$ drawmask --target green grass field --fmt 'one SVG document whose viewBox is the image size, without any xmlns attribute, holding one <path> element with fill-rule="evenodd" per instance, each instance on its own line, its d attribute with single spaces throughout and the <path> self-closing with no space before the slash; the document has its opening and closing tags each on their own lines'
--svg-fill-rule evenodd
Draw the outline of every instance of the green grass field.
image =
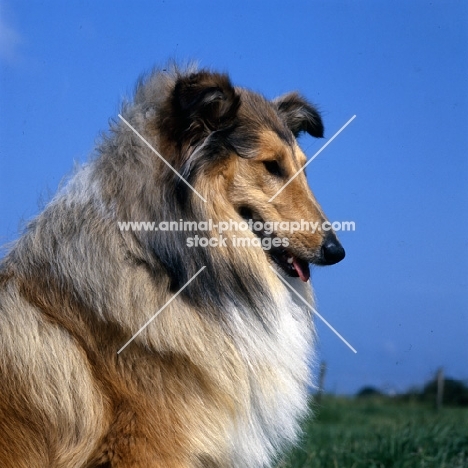
<svg viewBox="0 0 468 468">
<path fill-rule="evenodd" d="M 364 399 L 350 398 L 324 397 L 320 405 L 314 404 L 315 417 L 303 423 L 304 433 L 301 445 L 282 458 L 277 464 L 277 468 L 408 468 L 414 467 L 429 468 L 468 468 L 468 408 L 443 408 L 438 412 L 429 406 L 419 403 L 399 402 L 389 398 L 377 397 Z"/>
</svg>

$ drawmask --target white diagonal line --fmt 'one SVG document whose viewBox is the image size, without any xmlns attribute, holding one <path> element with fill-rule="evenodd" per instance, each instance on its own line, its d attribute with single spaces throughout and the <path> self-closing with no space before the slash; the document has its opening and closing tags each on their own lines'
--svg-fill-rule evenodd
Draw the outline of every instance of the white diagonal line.
<svg viewBox="0 0 468 468">
<path fill-rule="evenodd" d="M 118 116 L 137 136 L 157 155 L 176 175 L 188 186 L 206 203 L 207 200 L 183 177 L 180 173 L 169 164 L 166 160 L 147 140 L 127 121 L 123 118 L 121 114 L 118 114 Z"/>
<path fill-rule="evenodd" d="M 183 287 L 173 296 L 172 296 L 170 300 L 166 302 L 166 304 L 155 313 L 152 318 L 149 319 L 132 337 L 125 345 L 120 348 L 117 354 L 119 354 L 140 334 L 159 314 L 179 295 L 207 266 L 203 266 L 187 283 L 185 283 Z"/>
<path fill-rule="evenodd" d="M 278 277 L 282 281 L 284 285 L 290 289 L 305 305 L 309 307 L 314 314 L 327 326 L 355 353 L 357 353 L 357 351 L 326 319 L 318 313 L 318 311 L 310 304 L 290 285 L 287 282 L 271 265 L 270 267 L 272 270 Z"/>
<path fill-rule="evenodd" d="M 268 200 L 269 203 L 278 195 L 298 176 L 317 156 L 337 137 L 356 117 L 356 115 L 354 115 L 323 145 L 302 168 L 297 171 L 277 193 Z"/>
</svg>

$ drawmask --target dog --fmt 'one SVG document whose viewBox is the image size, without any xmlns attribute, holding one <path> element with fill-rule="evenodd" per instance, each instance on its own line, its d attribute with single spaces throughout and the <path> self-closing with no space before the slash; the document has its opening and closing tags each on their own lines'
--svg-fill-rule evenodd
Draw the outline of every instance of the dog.
<svg viewBox="0 0 468 468">
<path fill-rule="evenodd" d="M 284 282 L 312 303 L 308 264 L 331 265 L 343 259 L 345 252 L 333 231 L 301 229 L 290 233 L 283 224 L 303 219 L 323 223 L 327 219 L 309 188 L 302 169 L 307 159 L 295 139 L 302 131 L 320 139 L 324 126 L 316 108 L 295 91 L 270 101 L 259 94 L 233 85 L 227 75 L 205 69 L 175 68 L 155 70 L 139 80 L 133 99 L 121 106 L 121 118 L 114 118 L 90 161 L 75 172 L 5 255 L 0 267 L 0 466 L 7 468 L 256 468 L 271 467 L 278 453 L 297 441 L 301 419 L 306 414 L 315 336 L 310 312 Z M 204 223 L 196 234 L 207 239 L 222 239 L 222 245 L 213 246 L 190 243 L 194 233 L 181 230 L 123 229 L 121 222 Z M 274 233 L 254 226 L 273 222 Z M 229 220 L 230 228 L 222 232 L 219 227 Z M 253 245 L 238 244 L 240 236 Z"/>
</svg>

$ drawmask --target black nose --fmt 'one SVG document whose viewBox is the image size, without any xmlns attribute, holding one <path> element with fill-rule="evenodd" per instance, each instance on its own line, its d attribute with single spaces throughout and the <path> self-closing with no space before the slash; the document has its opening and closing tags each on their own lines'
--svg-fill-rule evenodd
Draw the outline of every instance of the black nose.
<svg viewBox="0 0 468 468">
<path fill-rule="evenodd" d="M 325 238 L 321 248 L 322 265 L 332 265 L 341 261 L 345 256 L 345 250 L 337 239 L 335 235 L 329 232 Z"/>
</svg>

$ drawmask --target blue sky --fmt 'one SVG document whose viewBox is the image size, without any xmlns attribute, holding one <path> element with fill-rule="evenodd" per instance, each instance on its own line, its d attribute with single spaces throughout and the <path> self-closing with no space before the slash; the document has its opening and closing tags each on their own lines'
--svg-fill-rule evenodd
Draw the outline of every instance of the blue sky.
<svg viewBox="0 0 468 468">
<path fill-rule="evenodd" d="M 328 139 L 354 114 L 358 117 L 308 166 L 308 178 L 313 191 L 331 220 L 355 220 L 356 231 L 339 235 L 348 253 L 344 262 L 332 267 L 312 270 L 319 311 L 359 350 L 355 356 L 326 328 L 319 323 L 319 357 L 328 363 L 327 389 L 340 393 L 352 393 L 365 384 L 400 391 L 425 383 L 441 365 L 452 378 L 468 379 L 468 5 L 461 1 L 292 1 L 288 2 L 156 1 L 26 1 L 0 0 L 0 244 L 13 240 L 24 222 L 34 216 L 55 191 L 62 177 L 71 171 L 74 161 L 85 161 L 101 131 L 106 130 L 109 117 L 116 117 L 121 99 L 130 94 L 139 74 L 170 59 L 199 61 L 201 65 L 228 72 L 235 84 L 246 86 L 271 98 L 290 90 L 299 90 L 321 109 Z M 325 143 L 305 136 L 300 140 L 309 158 Z"/>
</svg>

